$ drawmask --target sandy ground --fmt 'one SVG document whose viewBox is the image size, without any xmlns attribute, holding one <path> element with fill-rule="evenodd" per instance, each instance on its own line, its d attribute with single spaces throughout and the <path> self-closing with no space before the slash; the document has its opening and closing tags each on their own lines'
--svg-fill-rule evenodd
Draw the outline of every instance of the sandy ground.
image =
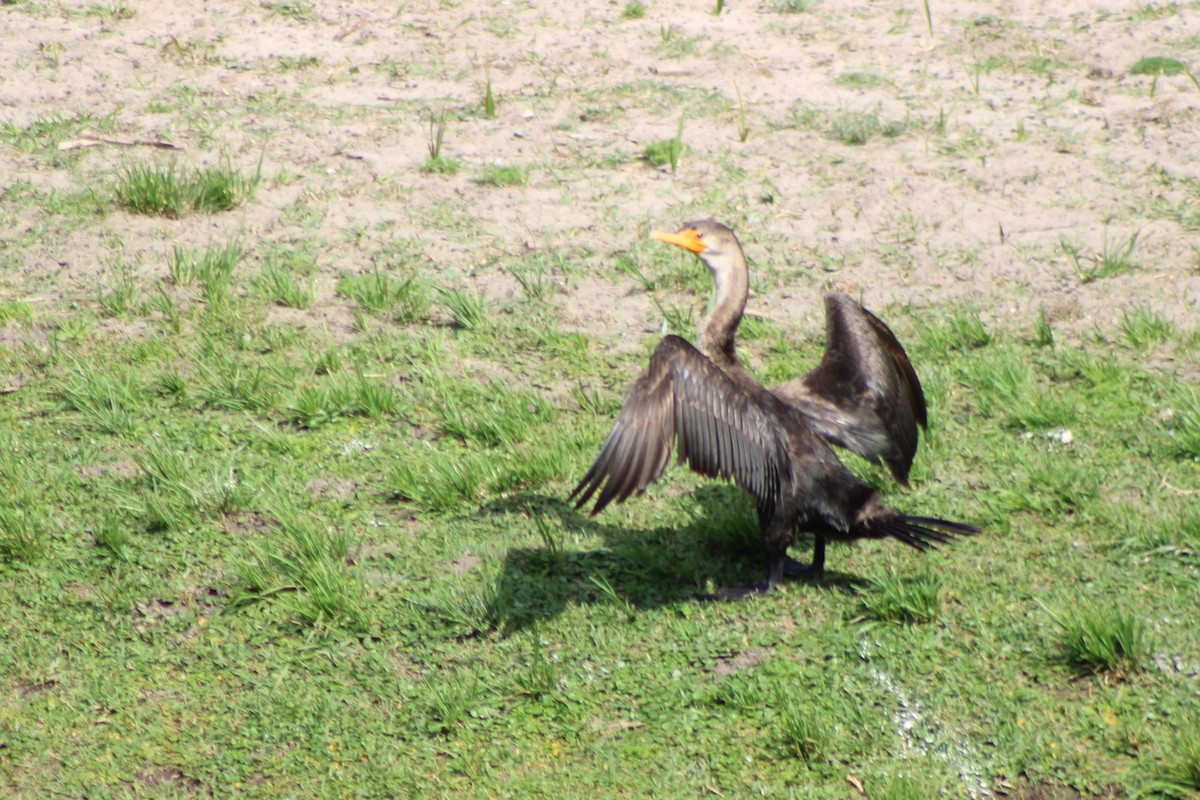
<svg viewBox="0 0 1200 800">
<path fill-rule="evenodd" d="M 92 115 L 112 139 L 173 141 L 189 165 L 226 159 L 250 171 L 262 153 L 265 181 L 247 207 L 233 213 L 168 220 L 114 213 L 0 248 L 0 292 L 44 304 L 92 303 L 115 258 L 138 264 L 149 277 L 162 276 L 175 243 L 320 241 L 322 301 L 308 316 L 344 323 L 347 305 L 330 291 L 339 274 L 366 271 L 384 243 L 409 242 L 447 280 L 478 283 L 497 296 L 513 291 L 502 266 L 536 247 L 568 252 L 580 275 L 558 300 L 566 323 L 611 332 L 653 326 L 655 309 L 630 277 L 613 269 L 614 256 L 642 242 L 648 229 L 711 213 L 737 226 L 753 262 L 795 277 L 759 288 L 758 307 L 773 317 L 816 322 L 816 284 L 861 293 L 868 305 L 969 303 L 993 320 L 1026 326 L 1043 307 L 1064 331 L 1112 330 L 1125 310 L 1147 306 L 1185 328 L 1195 328 L 1200 287 L 1200 89 L 1185 75 L 1153 77 L 1129 72 L 1142 56 L 1196 57 L 1200 50 L 1199 4 L 932 0 L 932 35 L 921 3 L 825 0 L 798 14 L 779 10 L 783 2 L 729 2 L 718 17 L 709 2 L 651 1 L 641 18 L 627 19 L 621 4 L 501 2 L 237 2 L 96 4 L 23 0 L 0 9 L 0 119 L 10 132 L 47 120 Z M 107 144 L 51 153 L 0 144 L 0 192 L 25 184 L 43 193 L 110 189 L 119 165 L 162 155 L 151 147 Z M 1065 254 L 1064 241 L 1078 247 L 1084 265 L 1137 234 L 1132 272 L 1084 283 Z M 853 112 L 902 126 L 900 134 L 847 145 L 831 132 L 835 120 Z M 424 173 L 431 110 L 449 112 L 444 153 L 462 164 L 457 176 Z M 686 151 L 675 173 L 640 158 L 646 144 L 673 136 L 682 113 Z M 0 236 L 9 241 L 46 222 L 52 211 L 11 207 L 0 215 Z M 526 185 L 498 189 L 475 180 L 491 164 L 514 164 L 529 171 Z M 494 120 L 480 113 L 488 73 L 497 103 Z"/>
</svg>

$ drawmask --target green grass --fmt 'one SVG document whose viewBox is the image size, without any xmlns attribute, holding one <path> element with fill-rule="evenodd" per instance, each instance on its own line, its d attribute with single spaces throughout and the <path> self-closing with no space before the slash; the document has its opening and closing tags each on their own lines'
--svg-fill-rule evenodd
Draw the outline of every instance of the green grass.
<svg viewBox="0 0 1200 800">
<path fill-rule="evenodd" d="M 922 623 L 935 621 L 942 611 L 941 583 L 933 574 L 928 572 L 923 575 L 902 577 L 896 575 L 874 578 L 868 588 L 859 595 L 865 619 L 886 622 L 911 623 Z"/>
<path fill-rule="evenodd" d="M 113 329 L 59 342 L 57 361 L 38 367 L 45 391 L 15 393 L 0 453 L 0 474 L 11 489 L 0 503 L 0 597 L 11 611 L 4 667 L 23 688 L 2 710 L 40 708 L 6 745 L 25 765 L 41 765 L 49 748 L 66 755 L 68 785 L 93 784 L 98 755 L 113 750 L 113 778 L 141 770 L 140 740 L 167 742 L 158 758 L 207 785 L 264 774 L 255 754 L 267 746 L 293 777 L 324 775 L 332 755 L 360 786 L 431 791 L 432 778 L 459 786 L 502 773 L 516 790 L 534 789 L 556 771 L 528 773 L 534 751 L 637 794 L 648 778 L 623 766 L 651 752 L 674 764 L 707 753 L 706 776 L 730 796 L 759 784 L 779 791 L 803 783 L 840 797 L 848 773 L 862 778 L 868 796 L 905 798 L 953 791 L 975 769 L 985 776 L 1061 771 L 1073 780 L 1137 786 L 1176 768 L 1188 754 L 1163 722 L 1193 707 L 1187 683 L 1157 670 L 1152 652 L 1192 658 L 1196 526 L 1188 461 L 1177 445 L 1196 413 L 1180 380 L 1142 367 L 1134 350 L 1097 340 L 1040 347 L 1023 326 L 979 328 L 979 314 L 959 308 L 920 314 L 927 327 L 916 332 L 904 314 L 891 316 L 930 391 L 933 427 L 919 454 L 912 491 L 892 491 L 904 508 L 983 523 L 986 533 L 929 555 L 876 541 L 830 549 L 832 581 L 733 606 L 695 601 L 695 593 L 760 577 L 753 513 L 736 492 L 683 475 L 593 520 L 561 502 L 597 450 L 642 353 L 597 356 L 596 343 L 576 347 L 521 296 L 489 306 L 485 324 L 447 326 L 395 314 L 401 276 L 381 270 L 344 283 L 346 301 L 370 314 L 367 326 L 340 345 L 313 332 L 269 350 L 257 347 L 272 298 L 253 291 L 212 312 L 189 314 L 180 333 L 148 340 Z M 820 344 L 771 326 L 744 342 L 753 361 L 781 348 L 801 363 L 814 361 Z M 1044 407 L 1070 410 L 1071 446 L 1011 426 L 1007 418 Z M 202 756 L 169 735 L 184 720 L 215 747 Z M 64 663 L 45 648 L 47 634 L 94 648 Z M 111 694 L 113 722 L 96 725 L 87 702 L 99 686 Z M 239 262 L 220 246 L 179 250 L 178 260 Z M 682 797 L 691 785 L 670 770 L 653 774 L 657 792 Z M 1078 614 L 1085 598 L 1124 597 L 1121 613 Z M 1115 702 L 1107 683 L 1121 690 L 1117 727 L 1082 722 Z M 671 286 L 675 258 L 639 267 Z M 1072 731 L 1068 754 L 1047 749 L 1047 731 Z M 693 742 L 663 747 L 663 731 L 687 729 Z M 535 387 L 577 380 L 580 390 L 555 396 Z M 558 275 L 570 259 L 547 249 L 543 264 Z M 278 731 L 276 725 L 313 733 L 317 746 Z M 1116 735 L 1141 742 L 1134 756 L 1112 744 Z M 1036 611 L 1031 595 L 1056 611 L 1065 624 Z M 591 765 L 596 742 L 615 761 Z M 1099 690 L 1079 683 L 1078 674 L 1100 676 Z M 112 724 L 143 732 L 111 739 Z M 391 768 L 368 755 L 395 751 Z M 1175 416 L 1148 423 L 1166 402 Z M 285 671 L 285 682 L 246 677 Z M 586 793 L 577 774 L 565 794 Z M 770 769 L 747 771 L 744 756 Z"/>
</svg>

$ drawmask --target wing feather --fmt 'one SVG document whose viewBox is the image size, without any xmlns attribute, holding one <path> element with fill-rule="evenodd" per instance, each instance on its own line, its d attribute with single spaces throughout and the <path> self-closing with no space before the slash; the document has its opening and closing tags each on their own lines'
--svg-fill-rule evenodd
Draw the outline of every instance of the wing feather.
<svg viewBox="0 0 1200 800">
<path fill-rule="evenodd" d="M 846 448 L 875 463 L 883 459 L 899 482 L 906 483 L 918 442 L 918 426 L 925 427 L 927 420 L 925 400 L 920 382 L 903 347 L 885 323 L 848 296 L 834 293 L 826 296 L 827 342 L 822 362 L 802 378 L 779 387 L 775 393 L 803 413 L 826 441 Z"/>
<path fill-rule="evenodd" d="M 620 502 L 643 491 L 663 474 L 673 453 L 699 475 L 732 479 L 755 499 L 761 511 L 770 511 L 781 501 L 784 482 L 790 474 L 786 433 L 764 402 L 775 402 L 768 396 L 740 386 L 693 346 L 677 336 L 666 336 L 655 350 L 647 370 L 631 387 L 617 420 L 596 459 L 570 496 L 579 508 L 596 498 L 592 511 L 594 515 L 613 502 Z"/>
</svg>

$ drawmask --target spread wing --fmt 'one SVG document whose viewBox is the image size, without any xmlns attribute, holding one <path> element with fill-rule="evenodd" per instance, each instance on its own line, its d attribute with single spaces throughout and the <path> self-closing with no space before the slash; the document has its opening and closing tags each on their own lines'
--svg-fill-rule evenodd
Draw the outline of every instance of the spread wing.
<svg viewBox="0 0 1200 800">
<path fill-rule="evenodd" d="M 790 472 L 785 432 L 755 396 L 740 387 L 693 346 L 678 336 L 666 336 L 654 351 L 647 370 L 630 389 L 614 427 L 603 444 L 599 456 L 570 496 L 580 508 L 599 492 L 591 513 L 596 514 L 611 502 L 620 502 L 643 491 L 663 474 L 673 452 L 694 471 L 705 476 L 731 478 L 756 500 L 760 513 L 770 514 L 781 501 L 783 485 Z"/>
<path fill-rule="evenodd" d="M 899 482 L 906 483 L 918 442 L 918 426 L 926 427 L 926 407 L 921 385 L 905 351 L 887 325 L 848 296 L 830 293 L 826 298 L 827 345 L 821 363 L 808 374 L 775 390 L 775 394 L 804 413 L 827 441 L 846 448 L 875 463 L 882 459 Z"/>
</svg>

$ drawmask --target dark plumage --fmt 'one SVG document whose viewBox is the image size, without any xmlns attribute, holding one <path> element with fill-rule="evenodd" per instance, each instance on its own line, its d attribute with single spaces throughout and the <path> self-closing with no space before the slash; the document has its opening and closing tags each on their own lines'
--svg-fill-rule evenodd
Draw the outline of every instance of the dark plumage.
<svg viewBox="0 0 1200 800">
<path fill-rule="evenodd" d="M 926 408 L 920 383 L 902 346 L 884 323 L 845 294 L 826 295 L 827 341 L 823 361 L 805 376 L 771 390 L 760 385 L 738 360 L 734 341 L 748 295 L 748 269 L 739 241 L 728 227 L 711 219 L 688 223 L 675 233 L 654 233 L 654 237 L 692 251 L 709 267 L 716 285 L 716 300 L 697 347 L 674 335 L 665 336 L 652 355 L 647 371 L 634 383 L 598 457 L 571 495 L 579 508 L 595 498 L 592 514 L 643 491 L 663 474 L 675 450 L 679 461 L 701 475 L 733 479 L 755 502 L 770 565 L 766 584 L 751 591 L 771 591 L 783 577 L 817 577 L 823 572 L 825 539 L 895 538 L 921 551 L 977 531 L 976 526 L 939 519 L 906 515 L 885 505 L 877 492 L 847 469 L 829 446 L 835 443 L 875 463 L 884 462 L 898 481 L 905 485 L 918 442 L 918 426 L 926 426 Z M 798 531 L 812 532 L 815 542 L 812 563 L 803 568 L 786 555 Z"/>
</svg>

